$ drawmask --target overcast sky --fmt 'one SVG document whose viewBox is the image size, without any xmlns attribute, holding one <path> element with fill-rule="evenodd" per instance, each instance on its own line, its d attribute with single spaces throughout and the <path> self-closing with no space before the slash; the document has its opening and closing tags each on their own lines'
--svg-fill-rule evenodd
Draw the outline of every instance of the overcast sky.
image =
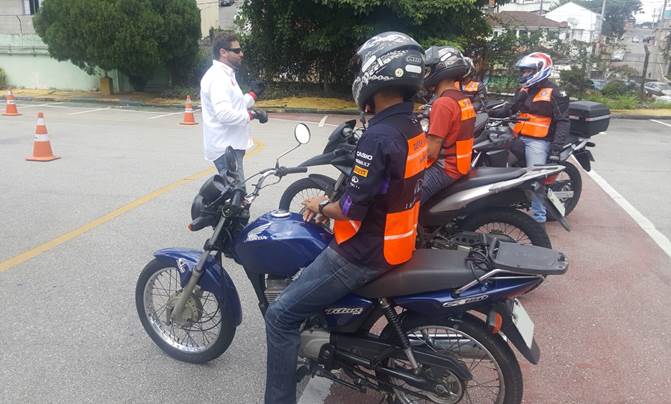
<svg viewBox="0 0 671 404">
<path fill-rule="evenodd" d="M 638 14 L 635 16 L 638 23 L 648 21 L 657 20 L 664 5 L 664 0 L 641 0 L 643 7 L 643 13 Z M 671 0 L 669 0 L 667 5 L 667 9 L 671 9 Z"/>
</svg>

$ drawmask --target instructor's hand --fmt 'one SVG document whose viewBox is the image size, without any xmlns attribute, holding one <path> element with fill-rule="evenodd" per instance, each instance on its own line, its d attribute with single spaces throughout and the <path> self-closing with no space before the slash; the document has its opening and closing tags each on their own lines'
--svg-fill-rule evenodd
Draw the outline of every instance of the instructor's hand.
<svg viewBox="0 0 671 404">
<path fill-rule="evenodd" d="M 268 116 L 266 111 L 259 109 L 250 109 L 249 112 L 251 120 L 256 119 L 262 124 L 264 124 L 268 122 Z"/>
</svg>

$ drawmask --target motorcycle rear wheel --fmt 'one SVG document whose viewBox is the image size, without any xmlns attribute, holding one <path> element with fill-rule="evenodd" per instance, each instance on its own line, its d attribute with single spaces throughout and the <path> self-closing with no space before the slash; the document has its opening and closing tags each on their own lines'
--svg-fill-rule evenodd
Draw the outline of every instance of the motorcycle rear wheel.
<svg viewBox="0 0 671 404">
<path fill-rule="evenodd" d="M 515 209 L 496 208 L 492 208 L 487 210 L 474 213 L 468 216 L 461 224 L 461 230 L 483 233 L 501 236 L 519 244 L 531 245 L 548 248 L 552 248 L 551 242 L 543 226 L 535 221 L 527 215 Z"/>
<path fill-rule="evenodd" d="M 495 404 L 521 404 L 523 392 L 523 380 L 520 368 L 514 353 L 500 335 L 495 335 L 488 331 L 481 320 L 467 314 L 462 319 L 456 320 L 450 319 L 432 320 L 414 316 L 405 319 L 402 324 L 402 328 L 408 337 L 412 346 L 428 347 L 434 353 L 449 355 L 463 362 L 472 374 L 473 380 L 459 382 L 452 380 L 447 385 L 452 386 L 454 395 L 450 397 L 446 395 L 441 396 L 433 392 L 415 391 L 428 399 L 422 399 L 401 389 L 393 389 L 393 393 L 387 402 L 394 404 L 438 403 L 443 404 L 472 403 Z M 380 337 L 394 341 L 397 337 L 393 327 L 387 325 Z M 388 365 L 392 367 L 410 367 L 406 360 L 390 359 Z M 386 379 L 391 383 L 409 390 L 417 390 L 393 379 Z"/>
<path fill-rule="evenodd" d="M 576 207 L 581 195 L 582 187 L 582 181 L 581 174 L 577 167 L 571 163 L 564 161 L 564 162 L 557 163 L 565 167 L 564 171 L 559 174 L 555 182 L 549 186 L 559 199 L 564 203 L 565 211 L 565 216 L 568 216 Z M 572 192 L 572 196 L 564 196 L 563 194 Z"/>
<path fill-rule="evenodd" d="M 135 295 L 137 312 L 144 329 L 154 342 L 166 353 L 177 360 L 193 363 L 204 363 L 216 358 L 225 352 L 234 338 L 236 327 L 231 320 L 232 316 L 224 303 L 211 293 L 197 289 L 187 301 L 184 317 L 188 317 L 188 321 L 181 326 L 168 320 L 170 311 L 182 289 L 180 285 L 178 269 L 171 264 L 155 259 L 147 264 L 141 273 L 137 282 Z"/>
</svg>

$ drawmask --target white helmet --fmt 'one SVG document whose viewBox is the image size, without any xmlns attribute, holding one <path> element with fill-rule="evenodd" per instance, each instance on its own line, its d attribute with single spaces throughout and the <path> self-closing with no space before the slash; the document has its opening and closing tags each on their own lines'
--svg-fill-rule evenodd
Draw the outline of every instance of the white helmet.
<svg viewBox="0 0 671 404">
<path fill-rule="evenodd" d="M 552 74 L 553 64 L 552 58 L 548 54 L 540 52 L 535 52 L 521 58 L 516 64 L 516 67 L 521 70 L 531 70 L 531 72 L 520 72 L 519 82 L 522 86 L 527 88 L 546 79 Z"/>
</svg>

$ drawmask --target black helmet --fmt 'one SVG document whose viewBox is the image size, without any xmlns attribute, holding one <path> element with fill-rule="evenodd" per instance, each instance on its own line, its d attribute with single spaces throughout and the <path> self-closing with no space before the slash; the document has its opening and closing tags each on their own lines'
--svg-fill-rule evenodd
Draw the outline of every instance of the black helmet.
<svg viewBox="0 0 671 404">
<path fill-rule="evenodd" d="M 381 89 L 389 87 L 399 88 L 404 92 L 404 96 L 409 99 L 421 88 L 424 65 L 423 51 L 420 45 L 413 39 L 407 35 L 399 32 L 384 32 L 369 39 L 359 48 L 356 55 L 360 63 L 356 77 L 352 85 L 352 94 L 355 101 L 361 110 L 364 110 L 373 95 Z"/>
<path fill-rule="evenodd" d="M 424 80 L 424 87 L 434 87 L 443 80 L 447 79 L 456 80 L 462 79 L 468 70 L 468 65 L 461 52 L 454 48 L 445 46 L 432 46 L 426 52 L 426 59 L 427 71 Z"/>
</svg>

